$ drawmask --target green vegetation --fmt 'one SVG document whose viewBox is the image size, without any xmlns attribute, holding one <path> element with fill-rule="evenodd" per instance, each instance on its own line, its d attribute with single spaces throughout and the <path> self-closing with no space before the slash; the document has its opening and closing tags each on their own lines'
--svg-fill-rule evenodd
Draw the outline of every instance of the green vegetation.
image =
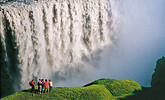
<svg viewBox="0 0 165 100">
<path fill-rule="evenodd" d="M 86 86 L 84 87 L 89 86 L 94 84 L 103 85 L 109 90 L 112 95 L 118 97 L 116 98 L 129 95 L 132 95 L 135 90 L 141 90 L 141 85 L 136 82 L 132 80 L 122 80 L 108 79 L 99 79 L 101 80 L 97 80 L 89 84 L 85 85 Z"/>
<path fill-rule="evenodd" d="M 137 82 L 130 80 L 123 80 L 105 79 L 101 79 L 93 82 L 84 86 L 85 87 L 54 87 L 52 92 L 48 93 L 36 94 L 38 93 L 30 93 L 30 88 L 20 92 L 16 93 L 13 94 L 6 97 L 2 98 L 2 100 L 22 100 L 26 99 L 31 100 L 33 99 L 38 100 L 44 99 L 49 100 L 47 99 L 62 100 L 116 100 L 117 98 L 121 98 L 130 95 L 132 95 L 135 90 L 140 90 L 141 88 L 141 87 Z M 37 90 L 37 87 L 34 88 Z"/>
</svg>

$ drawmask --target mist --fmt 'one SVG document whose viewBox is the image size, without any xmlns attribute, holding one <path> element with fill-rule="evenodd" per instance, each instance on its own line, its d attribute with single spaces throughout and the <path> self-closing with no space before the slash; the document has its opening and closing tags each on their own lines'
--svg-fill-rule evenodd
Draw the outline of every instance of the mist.
<svg viewBox="0 0 165 100">
<path fill-rule="evenodd" d="M 112 49 L 111 47 L 106 50 L 105 51 L 102 56 L 103 57 L 100 66 L 103 66 L 102 72 L 99 73 L 103 75 L 103 77 L 105 77 L 117 79 L 129 79 L 134 80 L 140 83 L 141 85 L 146 86 L 150 86 L 152 75 L 156 66 L 156 61 L 163 56 L 165 56 L 165 5 L 165 1 L 163 0 L 118 0 L 114 2 L 117 6 L 118 13 L 120 16 L 119 15 L 120 27 L 120 31 L 117 33 L 119 37 L 118 38 L 116 46 Z"/>
<path fill-rule="evenodd" d="M 136 81 L 143 86 L 150 86 L 151 78 L 152 80 L 152 75 L 156 66 L 156 61 L 163 56 L 165 56 L 165 28 L 164 30 L 165 24 L 165 9 L 164 4 L 165 6 L 165 1 L 161 0 L 158 1 L 154 0 L 110 0 L 112 12 L 113 26 L 113 31 L 116 37 L 111 45 L 105 49 L 104 49 L 102 53 L 98 54 L 92 54 L 96 57 L 90 63 L 85 65 L 89 69 L 85 69 L 84 73 L 78 74 L 68 80 L 64 80 L 56 83 L 57 86 L 82 86 L 85 84 L 100 78 L 108 78 L 122 80 L 128 79 Z"/>
<path fill-rule="evenodd" d="M 113 31 L 112 31 L 116 38 L 114 38 L 113 43 L 110 45 L 100 53 L 96 53 L 92 55 L 96 56 L 88 63 L 82 64 L 83 66 L 87 66 L 83 69 L 81 66 L 80 62 L 77 62 L 79 67 L 83 73 L 76 74 L 67 80 L 60 81 L 56 82 L 56 86 L 82 86 L 88 83 L 101 78 L 108 78 L 122 80 L 128 79 L 136 81 L 141 84 L 139 85 L 150 87 L 150 83 L 152 78 L 152 75 L 156 66 L 156 61 L 163 56 L 165 56 L 165 19 L 165 1 L 161 0 L 158 1 L 154 0 L 110 0 L 112 12 L 113 26 Z"/>
<path fill-rule="evenodd" d="M 25 84 L 33 78 L 37 81 L 40 78 L 49 78 L 53 80 L 53 86 L 82 86 L 92 81 L 102 78 L 107 78 L 123 80 L 126 79 L 135 80 L 143 86 L 150 86 L 152 75 L 156 66 L 156 61 L 163 56 L 165 56 L 165 7 L 165 1 L 161 0 L 109 0 L 109 4 L 103 0 L 100 4 L 97 0 L 95 3 L 82 1 L 80 4 L 73 4 L 68 1 L 61 4 L 57 1 L 49 1 L 49 7 L 47 7 L 47 2 L 42 2 L 30 5 L 31 7 L 24 5 L 14 5 L 19 8 L 12 8 L 12 4 L 0 7 L 6 11 L 0 14 L 6 14 L 4 17 L 0 16 L 1 21 L 5 20 L 6 24 L 1 22 L 1 34 L 3 38 L 1 45 L 3 45 L 2 51 L 4 55 L 2 59 L 4 63 L 3 67 L 4 72 L 3 76 L 8 75 L 9 81 L 2 83 L 4 84 L 19 80 L 20 82 L 20 86 L 14 85 L 9 89 L 16 91 L 27 88 L 30 84 Z M 26 26 L 22 29 L 20 22 Z M 17 44 L 12 47 L 10 47 L 13 42 Z M 86 14 L 90 15 L 90 22 L 88 17 Z M 80 9 L 83 4 L 84 9 Z M 16 32 L 18 34 L 12 34 L 12 32 Z M 74 13 L 71 17 L 70 12 Z M 58 6 L 56 8 L 53 3 Z M 85 6 L 89 6 L 88 10 Z M 19 10 L 23 8 L 27 10 Z M 44 8 L 42 12 L 40 8 Z M 89 31 L 93 31 L 89 35 Z M 18 55 L 16 51 L 20 51 Z M 13 51 L 15 55 L 13 59 Z M 6 61 L 5 59 L 12 59 Z M 52 11 L 54 13 L 48 13 Z M 83 15 L 84 13 L 84 17 L 80 17 Z M 10 24 L 14 22 L 14 25 Z M 8 31 L 2 31 L 6 29 Z M 91 38 L 91 41 L 87 40 Z M 17 77 L 21 77 L 21 80 Z M 15 89 L 16 86 L 19 89 Z M 11 75 L 10 71 L 13 72 Z M 9 54 L 9 56 L 5 55 Z"/>
</svg>

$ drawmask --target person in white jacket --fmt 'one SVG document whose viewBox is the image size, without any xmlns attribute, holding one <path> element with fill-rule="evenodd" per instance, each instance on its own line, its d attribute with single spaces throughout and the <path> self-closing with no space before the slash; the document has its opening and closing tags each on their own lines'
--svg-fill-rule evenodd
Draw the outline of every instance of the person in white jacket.
<svg viewBox="0 0 165 100">
<path fill-rule="evenodd" d="M 52 91 L 52 87 L 53 85 L 51 80 L 49 80 L 49 91 L 51 92 Z"/>
</svg>

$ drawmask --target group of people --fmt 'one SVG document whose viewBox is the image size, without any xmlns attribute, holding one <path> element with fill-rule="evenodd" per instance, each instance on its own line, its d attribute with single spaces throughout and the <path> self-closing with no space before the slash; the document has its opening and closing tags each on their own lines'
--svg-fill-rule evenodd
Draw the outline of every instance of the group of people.
<svg viewBox="0 0 165 100">
<path fill-rule="evenodd" d="M 46 78 L 44 82 L 44 79 L 39 79 L 38 84 L 37 82 L 38 88 L 38 93 L 42 94 L 40 93 L 51 92 L 52 91 L 52 87 L 53 85 L 51 80 L 49 80 L 49 83 Z M 34 78 L 33 80 L 29 82 L 29 84 L 31 87 L 31 92 L 35 92 L 35 83 Z M 48 90 L 48 88 L 49 88 L 49 89 Z"/>
</svg>

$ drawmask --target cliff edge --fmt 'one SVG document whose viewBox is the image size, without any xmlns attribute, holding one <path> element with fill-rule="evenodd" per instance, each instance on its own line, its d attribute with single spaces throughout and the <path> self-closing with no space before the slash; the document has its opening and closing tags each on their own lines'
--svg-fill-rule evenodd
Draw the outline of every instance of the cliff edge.
<svg viewBox="0 0 165 100">
<path fill-rule="evenodd" d="M 165 88 L 165 57 L 161 57 L 163 58 L 157 60 L 157 62 L 154 74 L 152 76 L 151 86 L 153 87 L 157 87 L 164 86 Z"/>
</svg>

